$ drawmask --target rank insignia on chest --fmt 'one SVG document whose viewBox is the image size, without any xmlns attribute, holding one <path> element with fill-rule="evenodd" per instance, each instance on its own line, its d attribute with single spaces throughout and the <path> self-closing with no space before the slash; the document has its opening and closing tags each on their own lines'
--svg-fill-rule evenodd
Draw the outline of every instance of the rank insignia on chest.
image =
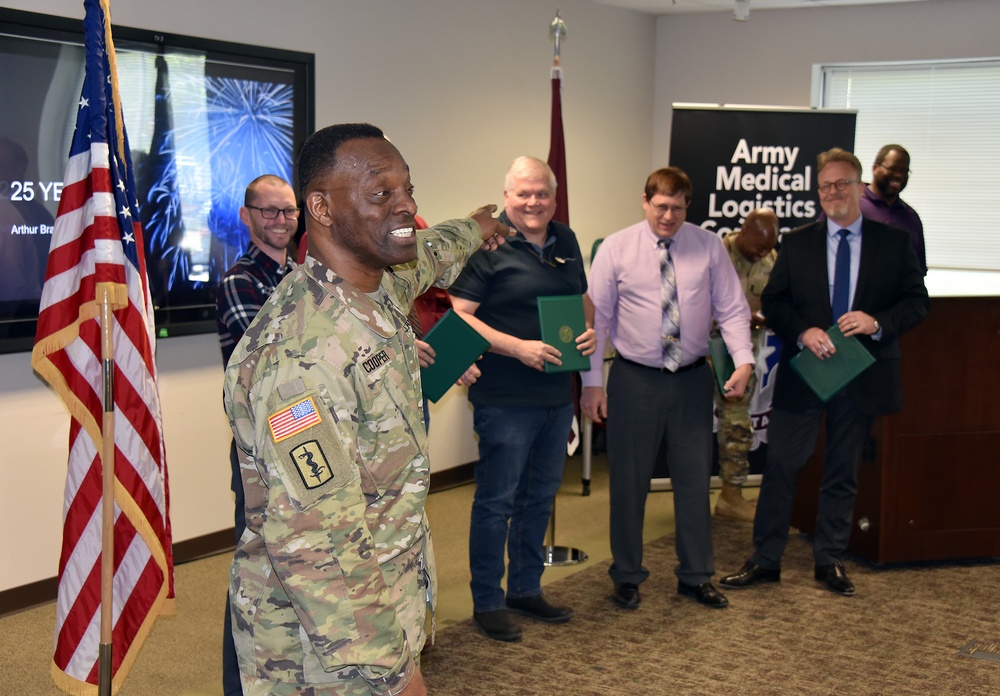
<svg viewBox="0 0 1000 696">
<path fill-rule="evenodd" d="M 320 445 L 316 440 L 310 440 L 290 450 L 290 455 L 303 482 L 307 489 L 313 489 L 323 485 L 333 478 L 333 473 L 330 466 Z"/>
<path fill-rule="evenodd" d="M 282 441 L 322 422 L 322 418 L 317 410 L 312 397 L 307 397 L 269 416 L 268 421 L 274 443 Z"/>
</svg>

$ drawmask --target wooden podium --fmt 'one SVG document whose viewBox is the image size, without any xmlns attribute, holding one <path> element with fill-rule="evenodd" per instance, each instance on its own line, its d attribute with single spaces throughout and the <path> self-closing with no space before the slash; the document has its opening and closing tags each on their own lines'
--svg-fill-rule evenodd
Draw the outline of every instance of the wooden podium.
<svg viewBox="0 0 1000 696">
<path fill-rule="evenodd" d="M 901 339 L 904 411 L 878 420 L 866 446 L 859 472 L 859 486 L 849 550 L 876 563 L 1000 556 L 1000 297 L 932 297 L 929 318 Z M 823 451 L 821 434 L 817 449 L 801 475 L 791 524 L 808 534 L 814 533 Z"/>
</svg>

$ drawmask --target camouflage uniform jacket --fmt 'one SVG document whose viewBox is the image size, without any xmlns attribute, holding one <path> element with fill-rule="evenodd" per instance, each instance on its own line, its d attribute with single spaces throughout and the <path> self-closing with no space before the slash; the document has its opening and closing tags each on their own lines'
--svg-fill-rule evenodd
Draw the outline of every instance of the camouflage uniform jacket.
<svg viewBox="0 0 1000 696">
<path fill-rule="evenodd" d="M 723 245 L 733 264 L 745 296 L 753 312 L 755 307 L 759 312 L 761 295 L 767 283 L 777 255 L 776 251 L 772 250 L 769 254 L 759 261 L 752 263 L 737 250 L 734 243 L 735 238 L 739 232 L 729 234 L 722 239 Z M 761 329 L 753 329 L 752 334 L 752 342 L 755 349 L 758 345 L 758 341 Z M 718 335 L 718 330 L 716 326 L 713 330 L 713 335 Z"/>
<path fill-rule="evenodd" d="M 427 442 L 422 416 L 419 368 L 412 331 L 405 320 L 413 299 L 434 283 L 450 285 L 480 240 L 477 223 L 461 219 L 418 233 L 418 260 L 386 271 L 378 291 L 366 295 L 311 257 L 282 281 L 240 340 L 225 375 L 225 406 L 240 453 L 248 525 L 233 560 L 230 584 L 235 641 L 246 693 L 278 693 L 293 685 L 309 685 L 318 693 L 398 693 L 413 675 L 425 637 L 425 614 L 435 597 L 433 558 L 424 513 L 429 477 Z"/>
</svg>

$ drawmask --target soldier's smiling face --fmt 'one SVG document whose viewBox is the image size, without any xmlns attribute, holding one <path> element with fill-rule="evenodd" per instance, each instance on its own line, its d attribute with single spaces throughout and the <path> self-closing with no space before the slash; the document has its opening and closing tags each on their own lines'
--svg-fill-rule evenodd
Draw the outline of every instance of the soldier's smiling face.
<svg viewBox="0 0 1000 696">
<path fill-rule="evenodd" d="M 416 258 L 415 215 L 417 211 L 408 166 L 396 148 L 387 140 L 379 138 L 350 139 L 337 149 L 337 165 L 319 189 L 326 200 L 332 239 L 339 251 L 350 256 L 352 262 L 369 272 L 379 271 L 387 266 L 409 262 Z"/>
</svg>

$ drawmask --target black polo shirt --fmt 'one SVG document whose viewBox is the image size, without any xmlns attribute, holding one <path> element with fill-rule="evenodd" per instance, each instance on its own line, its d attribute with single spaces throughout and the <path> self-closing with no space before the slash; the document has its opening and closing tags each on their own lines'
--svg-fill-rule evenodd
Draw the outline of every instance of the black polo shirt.
<svg viewBox="0 0 1000 696">
<path fill-rule="evenodd" d="M 474 253 L 463 272 L 448 291 L 457 296 L 480 304 L 474 315 L 495 330 L 526 340 L 541 340 L 537 303 L 538 296 L 583 294 L 587 287 L 581 251 L 574 233 L 568 226 L 552 221 L 547 228 L 548 237 L 543 250 L 530 243 L 519 233 L 493 252 L 480 250 Z M 469 389 L 469 399 L 474 405 L 495 406 L 556 406 L 570 403 L 572 399 L 571 383 L 573 372 L 545 374 L 525 365 L 515 358 L 488 352 L 478 364 L 483 374 Z M 499 218 L 506 224 L 510 224 L 504 211 Z"/>
</svg>

